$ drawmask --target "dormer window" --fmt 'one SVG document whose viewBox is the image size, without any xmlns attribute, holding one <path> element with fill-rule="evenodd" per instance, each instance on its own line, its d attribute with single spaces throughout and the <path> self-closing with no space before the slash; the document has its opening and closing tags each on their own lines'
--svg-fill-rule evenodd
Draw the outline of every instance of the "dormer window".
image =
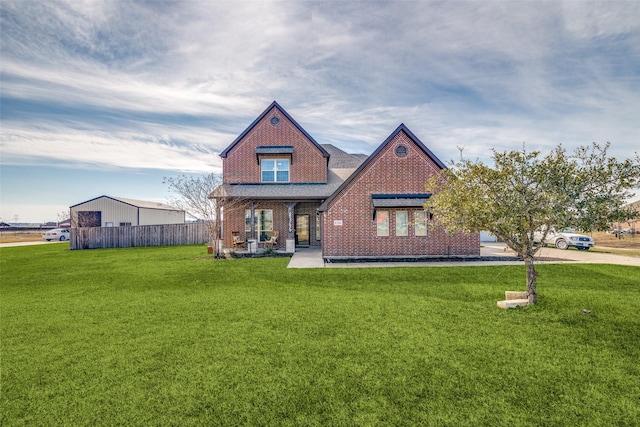
<svg viewBox="0 0 640 427">
<path fill-rule="evenodd" d="M 262 158 L 261 161 L 261 182 L 289 182 L 289 173 L 290 159 L 284 159 Z"/>
</svg>

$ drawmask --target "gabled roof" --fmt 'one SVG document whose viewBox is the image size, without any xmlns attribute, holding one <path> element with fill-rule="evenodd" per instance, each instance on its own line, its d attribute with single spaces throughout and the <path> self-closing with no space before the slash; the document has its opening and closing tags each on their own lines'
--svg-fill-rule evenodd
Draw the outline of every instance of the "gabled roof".
<svg viewBox="0 0 640 427">
<path fill-rule="evenodd" d="M 137 208 L 156 209 L 160 210 L 181 211 L 181 210 L 163 203 L 148 201 L 127 198 L 102 195 L 84 202 L 71 206 L 69 207 L 71 208 L 103 198 L 109 199 L 130 205 Z"/>
<path fill-rule="evenodd" d="M 404 132 L 416 145 L 421 150 L 441 169 L 446 169 L 444 163 L 440 160 L 421 142 L 419 138 L 412 133 L 402 122 L 389 136 L 357 169 L 354 173 L 350 175 L 334 193 L 330 197 L 326 199 L 318 209 L 320 211 L 326 211 L 329 205 L 337 196 L 344 189 L 373 161 L 376 157 L 400 132 Z"/>
<path fill-rule="evenodd" d="M 233 149 L 264 117 L 275 107 L 279 110 L 281 114 L 287 118 L 294 126 L 314 144 L 323 155 L 325 157 L 329 157 L 329 153 L 308 134 L 276 101 L 273 101 L 246 129 L 224 150 L 220 153 L 220 157 L 225 158 L 228 156 L 229 151 Z"/>
</svg>

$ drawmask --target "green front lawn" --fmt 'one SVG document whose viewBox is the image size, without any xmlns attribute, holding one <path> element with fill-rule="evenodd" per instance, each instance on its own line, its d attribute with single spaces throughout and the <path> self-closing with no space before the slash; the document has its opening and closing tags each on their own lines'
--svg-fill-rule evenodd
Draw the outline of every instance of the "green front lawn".
<svg viewBox="0 0 640 427">
<path fill-rule="evenodd" d="M 364 425 L 513 425 L 576 426 L 639 425 L 640 400 L 640 267 L 591 265 L 540 265 L 539 305 L 507 311 L 495 307 L 505 290 L 523 290 L 524 267 L 402 268 L 286 270 L 288 259 L 201 260 L 205 247 L 142 248 L 70 252 L 65 244 L 0 249 L 1 425 L 181 425 L 322 425 L 341 426 Z"/>
</svg>

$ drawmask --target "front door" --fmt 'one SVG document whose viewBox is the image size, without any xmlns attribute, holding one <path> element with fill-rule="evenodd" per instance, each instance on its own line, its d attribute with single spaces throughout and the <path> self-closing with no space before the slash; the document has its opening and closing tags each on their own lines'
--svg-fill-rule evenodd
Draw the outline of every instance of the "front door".
<svg viewBox="0 0 640 427">
<path fill-rule="evenodd" d="M 299 215 L 295 215 L 296 229 L 296 246 L 310 246 L 310 235 L 309 231 L 310 215 L 308 214 L 303 214 Z"/>
</svg>

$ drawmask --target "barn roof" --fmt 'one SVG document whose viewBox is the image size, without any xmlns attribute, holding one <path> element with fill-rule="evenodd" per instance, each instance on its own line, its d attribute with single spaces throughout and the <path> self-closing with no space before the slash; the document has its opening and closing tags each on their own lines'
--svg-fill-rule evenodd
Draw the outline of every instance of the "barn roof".
<svg viewBox="0 0 640 427">
<path fill-rule="evenodd" d="M 109 199 L 130 205 L 138 208 L 153 209 L 175 211 L 182 211 L 179 209 L 163 203 L 135 199 L 103 195 L 72 206 L 69 208 L 73 208 L 77 206 L 103 198 Z"/>
</svg>

